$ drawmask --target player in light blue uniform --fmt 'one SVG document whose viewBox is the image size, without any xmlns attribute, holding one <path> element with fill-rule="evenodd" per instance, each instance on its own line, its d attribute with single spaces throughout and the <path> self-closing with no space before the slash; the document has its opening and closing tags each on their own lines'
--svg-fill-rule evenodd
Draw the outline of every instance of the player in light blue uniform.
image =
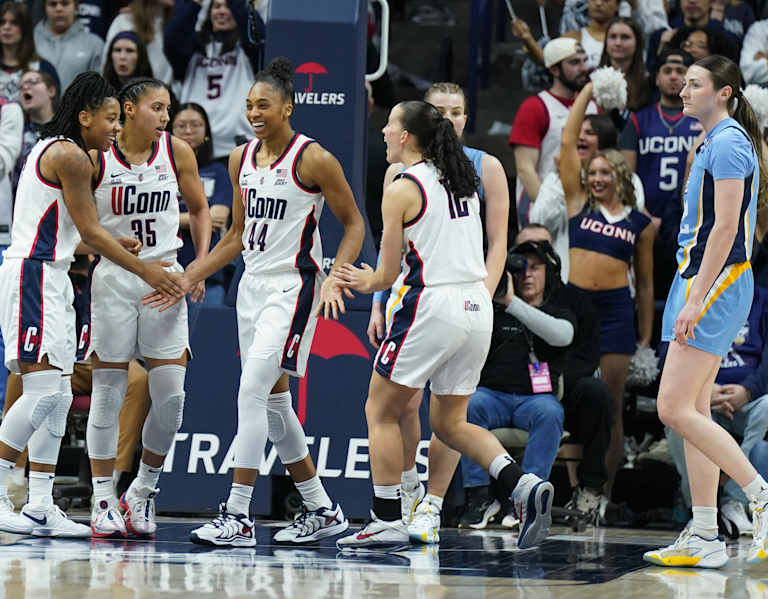
<svg viewBox="0 0 768 599">
<path fill-rule="evenodd" d="M 742 488 L 752 507 L 754 534 L 746 561 L 757 562 L 767 558 L 766 541 L 768 530 L 768 485 L 749 462 L 731 435 L 710 419 L 710 400 L 712 388 L 720 363 L 749 312 L 753 294 L 753 278 L 749 261 L 754 237 L 762 155 L 760 126 L 749 104 L 739 89 L 740 75 L 738 67 L 728 59 L 715 55 L 698 60 L 688 71 L 682 92 L 685 114 L 698 118 L 707 134 L 696 152 L 683 198 L 683 214 L 679 236 L 678 269 L 667 300 L 662 327 L 662 339 L 671 342 L 660 384 L 657 406 L 661 421 L 683 437 L 693 508 L 693 522 L 671 546 L 644 553 L 644 560 L 662 566 L 720 567 L 729 561 L 724 542 L 717 535 L 717 488 L 721 469 Z"/>
</svg>

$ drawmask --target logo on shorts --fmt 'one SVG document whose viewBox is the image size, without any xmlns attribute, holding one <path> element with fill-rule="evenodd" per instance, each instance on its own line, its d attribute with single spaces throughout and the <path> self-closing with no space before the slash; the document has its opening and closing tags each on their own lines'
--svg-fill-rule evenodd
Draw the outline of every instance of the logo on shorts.
<svg viewBox="0 0 768 599">
<path fill-rule="evenodd" d="M 297 350 L 301 340 L 301 335 L 297 333 L 292 337 L 288 349 L 285 355 L 289 359 L 293 358 Z"/>
<path fill-rule="evenodd" d="M 464 305 L 464 309 L 465 311 L 474 312 L 479 312 L 480 310 L 479 304 L 471 302 L 470 300 L 465 300 Z"/>
<path fill-rule="evenodd" d="M 24 335 L 24 352 L 34 352 L 36 349 L 40 341 L 38 328 L 35 326 L 29 326 Z"/>
<path fill-rule="evenodd" d="M 396 343 L 392 340 L 382 352 L 379 360 L 382 365 L 387 365 L 391 361 L 394 356 L 395 351 L 397 347 Z"/>
</svg>

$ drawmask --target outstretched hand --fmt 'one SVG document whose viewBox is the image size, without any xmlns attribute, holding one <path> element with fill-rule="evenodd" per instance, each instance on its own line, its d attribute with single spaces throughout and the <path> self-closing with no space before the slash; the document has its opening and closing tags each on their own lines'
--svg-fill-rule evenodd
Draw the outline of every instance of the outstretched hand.
<svg viewBox="0 0 768 599">
<path fill-rule="evenodd" d="M 362 293 L 371 293 L 374 291 L 373 284 L 374 269 L 364 262 L 359 269 L 352 264 L 347 263 L 342 266 L 332 274 L 340 286 L 353 289 Z"/>
<path fill-rule="evenodd" d="M 334 276 L 329 276 L 323 283 L 321 287 L 319 304 L 315 313 L 319 316 L 322 315 L 326 320 L 330 317 L 337 321 L 339 317 L 339 313 L 345 314 L 346 310 L 344 302 L 344 294 L 349 298 L 353 298 L 354 296 L 349 289 L 344 288 Z"/>
<path fill-rule="evenodd" d="M 169 293 L 161 289 L 156 289 L 142 297 L 142 303 L 152 308 L 157 309 L 161 312 L 170 308 L 184 298 L 186 294 L 194 287 L 185 277 L 183 273 L 171 273 L 177 277 L 177 285 L 181 291 L 179 294 L 175 294 Z"/>
</svg>

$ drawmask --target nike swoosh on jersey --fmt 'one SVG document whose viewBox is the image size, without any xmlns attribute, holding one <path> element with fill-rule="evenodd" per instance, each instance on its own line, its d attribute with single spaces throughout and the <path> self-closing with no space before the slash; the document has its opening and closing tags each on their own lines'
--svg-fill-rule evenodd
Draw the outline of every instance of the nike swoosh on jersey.
<svg viewBox="0 0 768 599">
<path fill-rule="evenodd" d="M 298 286 L 298 283 L 295 284 L 285 289 L 283 289 L 283 293 L 286 293 L 294 289 Z"/>
</svg>

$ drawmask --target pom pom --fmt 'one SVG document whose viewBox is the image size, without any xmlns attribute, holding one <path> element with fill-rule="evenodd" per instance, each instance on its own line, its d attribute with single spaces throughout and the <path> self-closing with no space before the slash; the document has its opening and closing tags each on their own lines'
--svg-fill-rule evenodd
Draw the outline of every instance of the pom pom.
<svg viewBox="0 0 768 599">
<path fill-rule="evenodd" d="M 637 348 L 637 350 L 630 362 L 628 371 L 627 382 L 628 386 L 644 387 L 654 382 L 659 373 L 658 360 L 654 350 L 648 347 Z"/>
<path fill-rule="evenodd" d="M 598 106 L 605 110 L 620 109 L 625 107 L 627 100 L 627 84 L 623 74 L 618 70 L 610 66 L 606 66 L 593 71 L 590 77 L 593 83 L 593 96 Z"/>
<path fill-rule="evenodd" d="M 743 91 L 743 95 L 747 100 L 753 109 L 758 119 L 761 129 L 768 128 L 768 90 L 755 84 L 749 84 Z"/>
</svg>

